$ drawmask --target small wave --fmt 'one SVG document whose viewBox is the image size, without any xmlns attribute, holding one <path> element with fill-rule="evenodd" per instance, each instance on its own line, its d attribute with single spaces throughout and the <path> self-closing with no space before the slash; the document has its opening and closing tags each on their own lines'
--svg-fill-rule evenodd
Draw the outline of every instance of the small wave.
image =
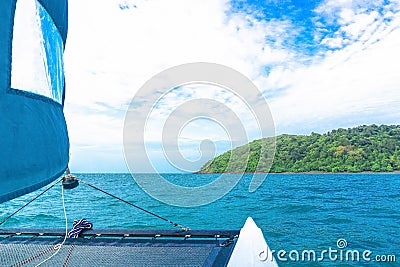
<svg viewBox="0 0 400 267">
<path fill-rule="evenodd" d="M 59 219 L 61 218 L 50 214 L 48 214 L 41 213 L 36 215 L 31 219 L 36 220 L 52 220 Z"/>
<path fill-rule="evenodd" d="M 388 195 L 385 197 L 392 199 L 400 199 L 400 194 L 390 194 L 392 195 Z"/>
<path fill-rule="evenodd" d="M 335 224 L 350 224 L 355 222 L 355 221 L 348 218 L 347 218 L 331 217 L 333 218 L 322 219 L 324 220 L 319 220 L 317 221 L 328 225 Z"/>
<path fill-rule="evenodd" d="M 306 204 L 300 205 L 288 204 L 279 208 L 283 211 L 281 212 L 294 213 L 306 213 L 314 210 L 318 208 L 319 207 L 313 206 L 315 205 L 310 205 Z"/>
<path fill-rule="evenodd" d="M 311 187 L 307 187 L 302 189 L 315 193 L 320 194 L 324 194 L 332 192 L 337 192 L 337 189 L 333 188 L 317 188 Z"/>
<path fill-rule="evenodd" d="M 323 197 L 316 195 L 307 195 L 302 198 L 305 200 L 316 200 L 323 199 Z"/>
</svg>

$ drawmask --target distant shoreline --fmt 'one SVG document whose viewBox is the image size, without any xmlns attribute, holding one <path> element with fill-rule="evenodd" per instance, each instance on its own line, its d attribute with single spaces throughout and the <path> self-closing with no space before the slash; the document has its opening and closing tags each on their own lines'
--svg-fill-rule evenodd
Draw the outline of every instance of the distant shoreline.
<svg viewBox="0 0 400 267">
<path fill-rule="evenodd" d="M 274 172 L 256 172 L 255 174 L 400 174 L 400 170 L 395 170 L 397 171 L 387 172 L 370 172 L 372 171 L 364 172 L 311 172 L 282 172 L 278 173 Z M 200 172 L 186 173 L 172 173 L 168 172 L 152 173 L 140 173 L 118 172 L 73 172 L 77 175 L 84 174 L 94 175 L 103 174 L 115 174 L 124 175 L 153 174 L 151 175 L 158 174 L 162 175 L 165 174 L 190 174 L 188 175 L 195 174 L 223 174 L 221 173 Z M 235 172 L 225 172 L 225 174 L 241 174 L 243 173 Z M 246 172 L 242 174 L 253 174 L 252 172 Z"/>
<path fill-rule="evenodd" d="M 320 171 L 302 172 L 253 172 L 204 172 L 196 172 L 193 174 L 400 174 L 400 170 L 394 170 L 396 171 L 386 172 L 374 172 L 370 171 L 358 172 L 324 172 Z"/>
</svg>

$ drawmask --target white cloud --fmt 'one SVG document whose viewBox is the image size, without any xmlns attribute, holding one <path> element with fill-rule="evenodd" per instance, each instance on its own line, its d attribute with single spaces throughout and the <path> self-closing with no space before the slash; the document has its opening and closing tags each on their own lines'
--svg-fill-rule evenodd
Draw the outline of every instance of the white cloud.
<svg viewBox="0 0 400 267">
<path fill-rule="evenodd" d="M 353 21 L 354 15 L 354 11 L 352 9 L 348 8 L 343 8 L 340 12 L 340 24 L 347 24 Z"/>
<path fill-rule="evenodd" d="M 353 126 L 360 123 L 399 123 L 400 113 L 397 107 L 400 105 L 400 76 L 396 73 L 400 66 L 400 51 L 396 48 L 400 46 L 400 21 L 397 17 L 388 25 L 377 27 L 373 35 L 369 35 L 369 39 L 360 38 L 343 49 L 328 53 L 322 61 L 296 69 L 285 76 L 285 81 L 289 84 L 284 96 L 273 100 L 271 104 L 273 113 L 280 132 L 295 127 L 300 127 L 304 132 L 317 131 L 323 131 L 339 127 Z M 366 31 L 365 27 L 371 24 L 355 21 L 356 27 L 363 24 L 365 28 L 359 27 L 360 31 Z"/>
<path fill-rule="evenodd" d="M 321 42 L 322 45 L 326 45 L 330 48 L 342 48 L 345 41 L 341 37 L 331 38 L 328 37 L 328 38 L 323 39 Z"/>
<path fill-rule="evenodd" d="M 373 24 L 375 21 L 379 16 L 378 12 L 374 11 L 368 14 L 360 14 L 356 15 L 353 17 L 353 21 L 347 26 L 343 27 L 342 30 L 346 33 L 351 36 L 352 39 L 355 39 L 361 36 L 364 32 L 368 30 L 369 28 L 374 26 Z"/>
</svg>

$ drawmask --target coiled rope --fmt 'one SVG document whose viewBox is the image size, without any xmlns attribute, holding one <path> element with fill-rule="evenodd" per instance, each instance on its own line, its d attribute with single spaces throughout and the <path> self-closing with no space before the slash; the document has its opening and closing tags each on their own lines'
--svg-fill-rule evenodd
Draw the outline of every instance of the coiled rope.
<svg viewBox="0 0 400 267">
<path fill-rule="evenodd" d="M 85 219 L 80 219 L 82 220 L 74 220 L 73 224 L 73 228 L 68 232 L 68 237 L 71 238 L 78 238 L 80 233 L 84 230 L 87 229 L 92 229 L 93 225 L 93 224 Z"/>
</svg>

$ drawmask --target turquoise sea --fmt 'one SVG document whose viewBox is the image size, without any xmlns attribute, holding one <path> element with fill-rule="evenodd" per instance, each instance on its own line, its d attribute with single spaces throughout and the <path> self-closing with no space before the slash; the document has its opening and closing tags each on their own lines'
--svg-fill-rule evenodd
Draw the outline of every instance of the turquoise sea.
<svg viewBox="0 0 400 267">
<path fill-rule="evenodd" d="M 313 262 L 294 262 L 290 259 L 286 262 L 278 262 L 282 266 L 290 266 L 300 264 L 304 266 L 316 265 L 331 266 L 400 266 L 400 174 L 270 174 L 260 188 L 252 194 L 247 191 L 251 176 L 246 174 L 233 190 L 218 201 L 204 206 L 192 208 L 180 208 L 167 205 L 152 198 L 142 191 L 129 174 L 75 174 L 81 179 L 164 217 L 193 229 L 240 229 L 247 217 L 251 216 L 262 230 L 271 249 L 276 251 L 309 250 L 321 251 L 330 247 L 337 250 L 337 239 L 346 239 L 347 249 L 363 251 L 370 250 L 373 255 L 396 255 L 396 262 L 382 264 L 375 261 L 365 262 L 325 261 L 319 263 Z M 70 228 L 74 219 L 86 218 L 98 229 L 105 228 L 174 229 L 167 223 L 81 184 L 77 189 L 65 191 L 65 200 Z M 3 228 L 63 228 L 65 224 L 61 201 L 61 186 L 58 185 L 52 189 L 1 226 Z M 168 174 L 165 178 L 179 185 L 196 185 L 205 184 L 219 176 L 211 174 Z M 0 221 L 39 193 L 43 189 L 0 205 Z"/>
</svg>

